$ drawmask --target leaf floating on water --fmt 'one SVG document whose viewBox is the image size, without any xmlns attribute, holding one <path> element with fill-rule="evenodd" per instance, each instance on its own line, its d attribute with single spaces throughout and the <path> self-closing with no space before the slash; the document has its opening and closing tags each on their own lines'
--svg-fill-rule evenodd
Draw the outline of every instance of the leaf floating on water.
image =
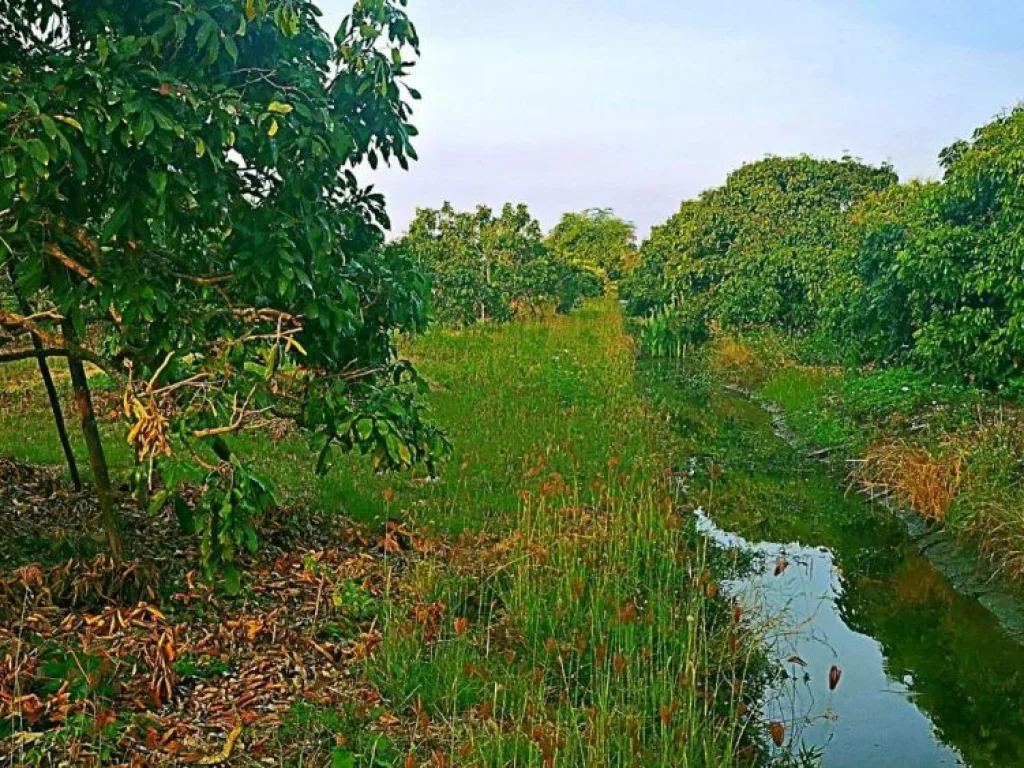
<svg viewBox="0 0 1024 768">
<path fill-rule="evenodd" d="M 842 675 L 842 671 L 840 667 L 833 665 L 830 670 L 829 675 L 829 691 L 835 690 L 839 683 Z"/>
<path fill-rule="evenodd" d="M 803 667 L 807 667 L 807 663 L 803 659 L 796 655 L 788 657 L 787 662 L 799 665 Z"/>
<path fill-rule="evenodd" d="M 789 565 L 788 561 L 785 557 L 780 555 L 777 559 L 775 564 L 774 573 L 775 576 L 778 576 L 785 572 Z"/>
<path fill-rule="evenodd" d="M 776 747 L 782 747 L 785 740 L 785 725 L 778 721 L 773 721 L 769 726 L 769 733 L 772 740 Z"/>
</svg>

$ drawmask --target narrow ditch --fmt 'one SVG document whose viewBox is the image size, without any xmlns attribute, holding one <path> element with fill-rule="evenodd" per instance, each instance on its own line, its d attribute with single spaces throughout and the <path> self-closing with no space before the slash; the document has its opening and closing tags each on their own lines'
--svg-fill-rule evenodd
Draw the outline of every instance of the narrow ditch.
<svg viewBox="0 0 1024 768">
<path fill-rule="evenodd" d="M 983 602 L 989 591 L 966 589 L 934 562 L 941 541 L 929 545 L 928 534 L 912 530 L 902 518 L 843 487 L 825 465 L 795 450 L 779 418 L 743 394 L 723 388 L 693 364 L 644 363 L 640 373 L 651 396 L 671 418 L 685 455 L 697 457 L 681 468 L 683 501 L 695 514 L 699 529 L 721 546 L 749 553 L 752 565 L 723 586 L 751 613 L 766 619 L 767 650 L 785 672 L 764 705 L 766 718 L 785 723 L 787 738 L 800 749 L 821 754 L 826 766 L 1024 766 L 1024 649 Z M 829 685 L 831 669 L 839 670 L 838 685 Z"/>
</svg>

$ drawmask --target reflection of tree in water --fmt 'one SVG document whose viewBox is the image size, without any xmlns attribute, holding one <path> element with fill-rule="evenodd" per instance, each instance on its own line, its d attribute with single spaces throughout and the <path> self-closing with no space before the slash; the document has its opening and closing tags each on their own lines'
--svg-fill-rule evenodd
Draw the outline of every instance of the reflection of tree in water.
<svg viewBox="0 0 1024 768">
<path fill-rule="evenodd" d="M 1024 759 L 1024 649 L 1001 630 L 993 616 L 977 602 L 958 595 L 949 583 L 924 557 L 912 553 L 885 580 L 852 577 L 841 600 L 849 626 L 876 638 L 882 644 L 891 678 L 908 681 L 917 705 L 931 717 L 942 739 L 958 747 L 971 765 L 1019 765 Z"/>
</svg>

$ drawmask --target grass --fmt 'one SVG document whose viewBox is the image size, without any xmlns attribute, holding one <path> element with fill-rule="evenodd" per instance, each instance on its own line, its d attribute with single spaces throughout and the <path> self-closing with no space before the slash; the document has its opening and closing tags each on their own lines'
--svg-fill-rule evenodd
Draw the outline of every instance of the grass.
<svg viewBox="0 0 1024 768">
<path fill-rule="evenodd" d="M 239 441 L 296 511 L 315 510 L 320 527 L 337 529 L 338 549 L 281 554 L 254 562 L 240 599 L 184 598 L 196 589 L 163 584 L 160 604 L 185 647 L 205 644 L 210 620 L 254 627 L 227 656 L 190 654 L 166 674 L 184 690 L 225 686 L 219 699 L 232 700 L 231 685 L 244 681 L 250 652 L 295 665 L 273 633 L 260 631 L 288 619 L 289 648 L 309 636 L 325 676 L 289 698 L 288 709 L 268 735 L 243 737 L 282 764 L 485 766 L 753 765 L 768 753 L 754 713 L 763 675 L 754 624 L 717 595 L 721 557 L 705 549 L 677 512 L 671 470 L 687 462 L 684 445 L 665 422 L 665 413 L 645 402 L 636 380 L 634 351 L 614 302 L 597 302 L 570 317 L 459 332 L 435 332 L 419 340 L 409 351 L 434 388 L 430 398 L 434 419 L 448 429 L 456 454 L 438 479 L 374 475 L 358 456 L 341 459 L 326 478 L 315 477 L 308 452 L 298 437 Z M 42 397 L 32 397 L 19 413 L 0 418 L 0 444 L 17 459 L 59 461 L 60 454 L 45 442 L 49 417 Z M 217 753 L 227 728 L 207 719 L 193 724 L 206 754 Z M 288 613 L 273 596 L 290 572 L 297 575 Z M 33 749 L 81 738 L 57 724 Z M 170 703 L 171 712 L 194 712 L 187 695 Z M 345 659 L 338 675 L 321 655 Z M 125 731 L 117 749 L 128 750 L 134 739 Z M 71 606 L 75 617 L 96 609 Z M 114 708 L 116 692 L 99 709 Z M 349 555 L 341 541 L 358 543 Z"/>
</svg>

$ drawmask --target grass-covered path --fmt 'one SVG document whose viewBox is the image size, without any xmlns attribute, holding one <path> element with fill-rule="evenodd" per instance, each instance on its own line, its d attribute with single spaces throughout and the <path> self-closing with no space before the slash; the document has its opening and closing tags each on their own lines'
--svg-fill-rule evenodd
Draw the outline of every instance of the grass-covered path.
<svg viewBox="0 0 1024 768">
<path fill-rule="evenodd" d="M 375 477 L 358 457 L 349 457 L 320 479 L 298 437 L 240 444 L 274 481 L 287 508 L 265 520 L 262 550 L 248 565 L 239 597 L 221 595 L 192 573 L 195 543 L 176 530 L 168 510 L 152 516 L 127 504 L 133 560 L 116 565 L 53 534 L 63 526 L 90 526 L 88 497 L 46 488 L 52 473 L 7 463 L 0 514 L 16 514 L 35 539 L 4 543 L 0 612 L 0 731 L 5 749 L 27 764 L 70 758 L 80 764 L 141 760 L 155 764 L 218 758 L 225 764 L 456 766 L 728 765 L 757 763 L 766 750 L 755 720 L 757 687 L 748 681 L 753 643 L 746 617 L 719 596 L 715 574 L 678 515 L 670 475 L 680 444 L 659 412 L 646 405 L 634 376 L 635 356 L 616 304 L 600 301 L 571 316 L 456 333 L 436 332 L 418 341 L 411 351 L 430 383 L 433 417 L 448 430 L 456 452 L 439 477 Z M 18 462 L 46 457 L 45 403 L 31 396 L 17 412 L 0 417 L 2 453 Z"/>
</svg>

